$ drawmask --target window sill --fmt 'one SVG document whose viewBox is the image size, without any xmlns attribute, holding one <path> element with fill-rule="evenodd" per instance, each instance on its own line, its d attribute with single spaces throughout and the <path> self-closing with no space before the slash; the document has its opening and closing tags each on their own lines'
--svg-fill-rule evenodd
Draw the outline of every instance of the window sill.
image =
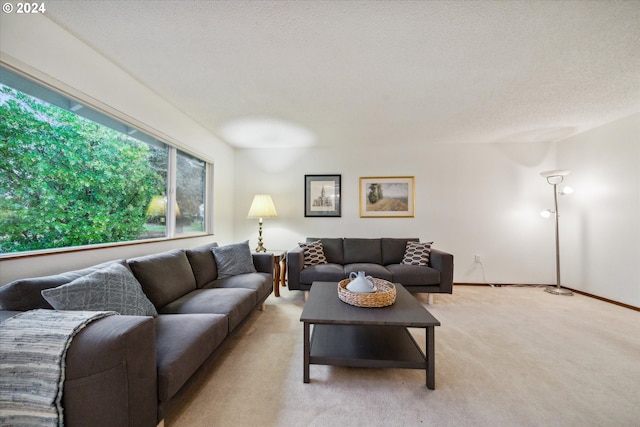
<svg viewBox="0 0 640 427">
<path fill-rule="evenodd" d="M 68 253 L 81 252 L 111 248 L 124 247 L 138 245 L 187 239 L 201 237 L 210 236 L 214 234 L 203 233 L 187 233 L 169 238 L 159 238 L 122 242 L 98 244 L 64 248 L 47 249 L 12 253 L 0 254 L 0 261 L 43 256 Z"/>
</svg>

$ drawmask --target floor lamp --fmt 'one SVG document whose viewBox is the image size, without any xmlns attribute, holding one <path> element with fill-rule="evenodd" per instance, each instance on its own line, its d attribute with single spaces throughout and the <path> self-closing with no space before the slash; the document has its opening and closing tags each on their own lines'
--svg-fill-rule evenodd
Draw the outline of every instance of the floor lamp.
<svg viewBox="0 0 640 427">
<path fill-rule="evenodd" d="M 548 217 L 552 214 L 554 215 L 555 223 L 555 240 L 556 262 L 556 286 L 547 286 L 544 291 L 557 295 L 574 295 L 570 290 L 561 287 L 560 264 L 559 230 L 558 196 L 557 185 L 563 182 L 565 176 L 569 174 L 570 170 L 552 170 L 550 171 L 543 172 L 539 175 L 544 176 L 549 184 L 553 186 L 554 198 L 554 211 L 547 209 L 540 214 L 544 217 Z M 566 187 L 561 194 L 567 194 L 572 191 L 570 187 Z"/>
<path fill-rule="evenodd" d="M 277 217 L 277 213 L 274 204 L 270 195 L 260 194 L 254 196 L 250 210 L 248 214 L 248 218 L 259 218 L 259 230 L 258 247 L 254 250 L 257 252 L 265 252 L 268 250 L 263 246 L 262 235 L 263 218 L 270 218 Z"/>
</svg>

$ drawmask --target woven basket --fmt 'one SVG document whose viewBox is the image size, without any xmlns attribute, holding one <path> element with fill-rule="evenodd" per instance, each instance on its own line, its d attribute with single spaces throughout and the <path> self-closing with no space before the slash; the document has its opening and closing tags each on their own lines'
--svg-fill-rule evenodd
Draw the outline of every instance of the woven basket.
<svg viewBox="0 0 640 427">
<path fill-rule="evenodd" d="M 376 292 L 370 293 L 358 293 L 350 291 L 345 287 L 350 283 L 350 279 L 345 279 L 339 282 L 337 287 L 339 299 L 350 305 L 361 307 L 384 307 L 392 305 L 395 301 L 396 297 L 396 288 L 394 284 L 385 280 L 374 278 L 374 280 L 376 287 Z"/>
</svg>

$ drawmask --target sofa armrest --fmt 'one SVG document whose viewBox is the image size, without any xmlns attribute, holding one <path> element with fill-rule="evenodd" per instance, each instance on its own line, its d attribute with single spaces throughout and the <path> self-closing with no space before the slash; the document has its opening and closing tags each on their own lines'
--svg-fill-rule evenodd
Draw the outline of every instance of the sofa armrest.
<svg viewBox="0 0 640 427">
<path fill-rule="evenodd" d="M 287 275 L 288 285 L 289 289 L 298 290 L 300 289 L 299 274 L 304 268 L 304 253 L 302 248 L 298 246 L 292 249 L 287 252 Z"/>
<path fill-rule="evenodd" d="M 439 271 L 441 277 L 440 292 L 445 293 L 452 293 L 453 279 L 453 255 L 451 254 L 437 249 L 431 248 L 429 260 L 429 266 Z"/>
<path fill-rule="evenodd" d="M 158 405 L 155 334 L 155 318 L 140 316 L 110 316 L 91 323 L 74 337 L 67 353 L 63 400 L 65 425 L 70 427 L 87 425 L 98 426 L 157 426 L 157 409 Z"/>
<path fill-rule="evenodd" d="M 254 266 L 258 272 L 267 273 L 273 275 L 274 265 L 273 254 L 267 253 L 254 253 L 252 254 Z"/>
</svg>

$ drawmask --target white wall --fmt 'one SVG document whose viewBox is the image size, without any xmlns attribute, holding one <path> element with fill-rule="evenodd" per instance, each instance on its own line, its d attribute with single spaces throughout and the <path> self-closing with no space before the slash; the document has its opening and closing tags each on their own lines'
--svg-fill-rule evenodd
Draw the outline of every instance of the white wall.
<svg viewBox="0 0 640 427">
<path fill-rule="evenodd" d="M 222 242 L 233 242 L 233 150 L 157 95 L 45 17 L 37 15 L 26 16 L 13 14 L 1 14 L 0 19 L 0 61 L 58 88 L 168 141 L 177 145 L 184 150 L 201 156 L 214 163 L 215 185 L 214 229 L 215 236 L 81 252 L 0 261 L 0 286 L 16 278 L 49 274 L 90 265 L 103 261 L 163 251 L 170 248 L 194 246 L 215 240 Z"/>
<path fill-rule="evenodd" d="M 243 150 L 236 153 L 236 214 L 235 232 L 236 240 L 250 239 L 253 246 L 257 241 L 257 220 L 245 219 L 254 193 L 268 193 L 272 195 L 279 215 L 276 219 L 264 219 L 264 241 L 267 248 L 287 249 L 293 247 L 307 236 L 358 237 L 418 237 L 425 241 L 434 240 L 434 246 L 453 253 L 455 257 L 455 282 L 494 283 L 555 283 L 553 224 L 541 218 L 539 212 L 552 203 L 552 194 L 539 172 L 555 168 L 555 150 L 553 144 L 533 144 L 485 144 L 433 145 L 410 151 L 388 147 L 292 150 Z M 415 218 L 359 218 L 359 176 L 415 176 Z M 304 174 L 342 174 L 342 218 L 304 218 Z M 480 266 L 474 263 L 474 254 L 481 255 L 485 271 L 484 278 Z"/>
<path fill-rule="evenodd" d="M 640 307 L 640 114 L 636 114 L 558 143 L 559 166 L 572 170 L 566 181 L 576 190 L 572 195 L 563 199 L 561 208 L 562 280 L 567 286 L 617 301 Z"/>
</svg>

